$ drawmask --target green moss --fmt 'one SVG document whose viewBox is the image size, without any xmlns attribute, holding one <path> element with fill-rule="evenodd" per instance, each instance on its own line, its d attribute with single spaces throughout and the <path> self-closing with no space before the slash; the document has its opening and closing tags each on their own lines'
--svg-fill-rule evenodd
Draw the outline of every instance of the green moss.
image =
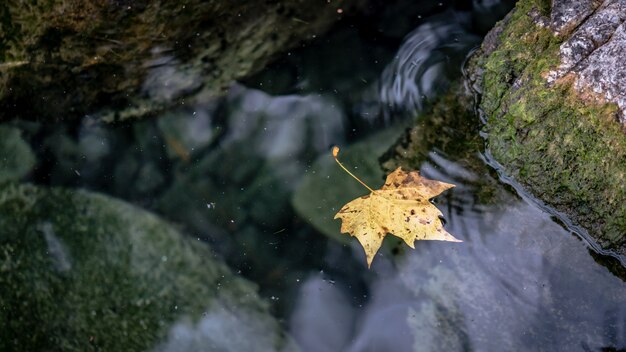
<svg viewBox="0 0 626 352">
<path fill-rule="evenodd" d="M 125 203 L 102 195 L 59 189 L 47 189 L 29 185 L 8 185 L 0 189 L 0 316 L 0 350 L 102 351 L 142 351 L 153 348 L 165 338 L 171 324 L 182 319 L 195 321 L 217 304 L 219 309 L 236 307 L 274 332 L 266 339 L 277 339 L 277 323 L 267 314 L 267 306 L 256 295 L 254 286 L 232 274 L 225 266 L 214 260 L 211 251 L 204 244 L 185 237 L 155 216 Z M 223 341 L 232 337 L 218 336 L 213 338 Z"/>
<path fill-rule="evenodd" d="M 571 87 L 571 82 L 565 81 L 549 86 L 544 78 L 546 73 L 559 64 L 559 48 L 562 38 L 554 37 L 548 29 L 538 27 L 527 14 L 534 6 L 545 13 L 545 1 L 525 0 L 519 2 L 499 38 L 499 43 L 494 51 L 476 59 L 477 65 L 483 68 L 481 108 L 486 117 L 489 149 L 506 170 L 538 197 L 568 215 L 576 222 L 585 227 L 605 247 L 624 252 L 626 241 L 626 140 L 621 126 L 614 122 L 617 106 L 584 102 Z"/>
</svg>

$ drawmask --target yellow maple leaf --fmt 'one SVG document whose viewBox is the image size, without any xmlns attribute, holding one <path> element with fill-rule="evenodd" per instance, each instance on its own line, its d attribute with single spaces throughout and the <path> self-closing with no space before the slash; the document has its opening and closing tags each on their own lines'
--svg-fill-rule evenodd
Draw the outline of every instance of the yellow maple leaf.
<svg viewBox="0 0 626 352">
<path fill-rule="evenodd" d="M 344 170 L 367 188 L 371 193 L 355 199 L 343 206 L 334 217 L 342 220 L 341 232 L 349 234 L 357 238 L 363 247 L 367 258 L 369 268 L 375 255 L 381 246 L 384 238 L 389 233 L 402 239 L 409 247 L 414 248 L 414 240 L 435 240 L 457 242 L 462 242 L 450 234 L 444 229 L 440 218 L 442 214 L 429 200 L 455 185 L 423 178 L 418 171 L 405 172 L 400 167 L 387 176 L 385 183 L 379 190 L 373 190 L 355 176 L 342 165 L 337 158 L 339 147 L 333 147 L 333 156 L 337 162 Z"/>
</svg>

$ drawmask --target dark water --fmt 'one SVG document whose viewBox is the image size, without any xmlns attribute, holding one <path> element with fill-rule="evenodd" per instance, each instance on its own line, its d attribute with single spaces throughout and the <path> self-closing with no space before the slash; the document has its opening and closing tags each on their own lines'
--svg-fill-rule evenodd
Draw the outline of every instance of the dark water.
<svg viewBox="0 0 626 352">
<path fill-rule="evenodd" d="M 478 117 L 469 133 L 449 125 L 437 132 L 456 140 L 454 149 L 447 143 L 434 143 L 419 168 L 425 176 L 458 185 L 435 201 L 446 220 L 446 228 L 464 243 L 419 242 L 414 251 L 388 241 L 369 271 L 357 241 L 338 234 L 339 224 L 329 217 L 346 198 L 362 195 L 362 189 L 334 166 L 328 149 L 332 144 L 344 147 L 347 164 L 376 187 L 383 181 L 377 158 L 397 139 L 416 113 L 428 108 L 461 74 L 461 65 L 470 49 L 478 44 L 486 31 L 512 4 L 486 1 L 458 5 L 423 3 L 424 11 L 409 12 L 410 23 L 397 23 L 394 11 L 345 20 L 328 34 L 286 54 L 256 76 L 232 86 L 226 97 L 194 106 L 171 110 L 158 118 L 127 125 L 105 126 L 86 118 L 80 127 L 62 126 L 41 128 L 22 123 L 42 160 L 32 181 L 41 184 L 84 188 L 110 194 L 146 208 L 179 225 L 188 235 L 210 243 L 216 254 L 235 271 L 256 283 L 287 331 L 304 351 L 578 350 L 592 351 L 626 348 L 626 286 L 623 267 L 609 257 L 597 253 L 565 221 L 501 179 L 488 156 L 473 142 L 478 134 Z M 194 325 L 176 325 L 176 336 L 190 339 L 213 330 L 201 321 Z M 429 126 L 426 114 L 417 125 Z"/>
</svg>

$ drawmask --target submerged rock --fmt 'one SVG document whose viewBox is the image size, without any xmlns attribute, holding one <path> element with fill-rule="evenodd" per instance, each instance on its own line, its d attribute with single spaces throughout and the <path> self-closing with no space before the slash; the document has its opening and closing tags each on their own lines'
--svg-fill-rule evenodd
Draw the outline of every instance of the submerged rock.
<svg viewBox="0 0 626 352">
<path fill-rule="evenodd" d="M 350 240 L 349 234 L 341 234 L 339 220 L 333 220 L 334 216 L 343 205 L 357 197 L 367 194 L 368 190 L 347 174 L 336 164 L 329 152 L 319 157 L 307 172 L 293 194 L 291 201 L 293 207 L 300 217 L 308 222 L 320 232 L 333 239 L 347 244 Z M 375 134 L 355 144 L 342 149 L 339 158 L 350 169 L 361 179 L 372 187 L 377 189 L 384 181 L 385 175 L 379 164 L 377 157 L 387 150 L 404 126 L 398 125 Z"/>
<path fill-rule="evenodd" d="M 370 272 L 366 299 L 353 310 L 335 306 L 347 298 L 355 301 L 354 294 L 316 277 L 309 278 L 303 287 L 292 320 L 297 341 L 306 347 L 308 341 L 322 341 L 341 351 L 450 351 L 575 350 L 582 345 L 591 350 L 620 350 L 626 346 L 626 334 L 622 326 L 626 315 L 624 281 L 595 263 L 586 246 L 541 208 L 521 198 L 501 183 L 472 147 L 476 133 L 459 134 L 459 130 L 454 130 L 452 141 L 445 137 L 431 141 L 430 154 L 417 164 L 419 158 L 389 160 L 420 166 L 424 175 L 458 185 L 434 200 L 446 219 L 446 230 L 465 242 L 457 244 L 435 241 L 418 241 L 413 250 L 402 244 L 398 251 L 401 255 L 378 254 Z M 312 310 L 319 319 L 343 323 L 339 329 L 327 322 L 322 326 L 315 319 L 305 319 Z M 435 123 L 432 133 L 445 136 L 450 124 L 444 124 L 438 129 Z M 464 144 L 469 152 L 463 154 L 452 153 Z M 415 147 L 419 138 L 414 138 L 405 148 Z M 480 197 L 489 189 L 492 197 Z M 410 134 L 419 136 L 419 130 Z"/>
<path fill-rule="evenodd" d="M 479 106 L 486 124 L 486 133 L 489 150 L 507 173 L 526 187 L 530 192 L 586 229 L 603 248 L 626 254 L 626 136 L 624 132 L 624 110 L 626 106 L 626 66 L 623 59 L 626 53 L 625 10 L 626 3 L 621 0 L 600 2 L 594 1 L 552 1 L 552 8 L 545 1 L 525 0 L 519 2 L 514 10 L 492 30 L 469 64 L 469 72 L 473 87 L 480 93 Z"/>
<path fill-rule="evenodd" d="M 172 350 L 167 347 L 179 340 L 180 346 L 188 346 L 191 339 L 204 341 L 193 350 L 212 350 L 212 346 L 225 350 L 249 350 L 259 345 L 268 350 L 280 350 L 284 340 L 278 322 L 268 314 L 268 305 L 258 297 L 254 285 L 234 275 L 222 264 L 213 258 L 211 250 L 204 244 L 183 236 L 172 227 L 155 216 L 119 200 L 93 193 L 27 185 L 8 185 L 0 189 L 0 327 L 0 350 L 39 350 L 46 349 L 70 351 L 102 350 L 117 351 L 142 351 L 159 346 L 158 350 Z M 216 321 L 227 321 L 229 329 L 215 329 Z"/>
<path fill-rule="evenodd" d="M 470 345 L 472 350 L 576 350 L 580 345 L 589 346 L 589 350 L 601 350 L 610 346 L 619 351 L 626 343 L 626 336 L 620 326 L 626 312 L 621 302 L 626 298 L 623 288 L 623 281 L 607 272 L 598 273 L 593 259 L 580 249 L 580 242 L 572 237 L 555 245 L 553 235 L 564 231 L 544 213 L 535 207 L 510 198 L 511 206 L 504 208 L 498 205 L 480 207 L 457 217 L 451 229 L 466 235 L 466 243 L 454 250 L 443 246 L 432 246 L 415 255 L 407 256 L 398 263 L 400 287 L 404 286 L 414 293 L 405 317 L 414 334 L 414 351 L 465 351 Z M 472 228 L 473 219 L 480 219 L 489 225 L 480 229 Z M 518 219 L 533 219 L 522 226 L 511 227 Z M 509 249 L 512 245 L 516 249 L 505 256 L 495 248 Z M 507 236 L 496 238 L 496 232 L 504 232 Z"/>
<path fill-rule="evenodd" d="M 618 277 L 598 265 L 588 253 L 588 248 L 543 209 L 521 198 L 497 179 L 472 146 L 477 135 L 469 130 L 462 134 L 448 123 L 439 126 L 435 123 L 425 128 L 443 137 L 422 144 L 432 143 L 429 154 L 420 159 L 418 145 L 428 134 L 415 127 L 411 132 L 406 145 L 396 147 L 397 154 L 385 164 L 419 165 L 424 175 L 458 185 L 435 200 L 446 221 L 446 230 L 465 242 L 456 244 L 434 241 L 417 241 L 414 249 L 400 250 L 401 255 L 378 254 L 371 269 L 372 279 L 363 308 L 354 313 L 342 311 L 329 305 L 317 309 L 319 316 L 331 316 L 354 324 L 349 346 L 341 348 L 346 351 L 380 350 L 449 351 L 574 350 L 582 345 L 591 350 L 618 350 L 626 345 L 626 331 L 622 330 L 626 309 L 622 303 L 626 298 L 623 277 Z M 424 117 L 425 125 L 431 124 L 430 118 L 443 118 L 442 111 L 454 105 L 448 100 L 434 109 L 436 114 Z M 312 339 L 326 332 L 310 323 L 305 338 Z M 413 151 L 412 158 L 401 158 L 402 150 Z M 463 144 L 468 152 L 464 154 L 458 152 Z M 463 112 L 458 106 L 447 111 Z"/>
<path fill-rule="evenodd" d="M 275 53 L 322 32 L 342 16 L 338 12 L 348 11 L 357 1 L 328 2 L 302 1 L 262 2 L 256 3 L 189 0 L 182 3 L 158 0 L 126 1 L 49 0 L 24 6 L 20 3 L 4 2 L 0 3 L 0 104 L 4 107 L 0 113 L 0 121 L 18 116 L 49 120 L 68 119 L 94 113 L 104 106 L 112 111 L 101 116 L 108 120 L 126 119 L 147 114 L 166 107 L 193 102 L 195 98 L 220 93 L 232 82 L 262 68 Z"/>
<path fill-rule="evenodd" d="M 36 158 L 30 146 L 22 137 L 22 133 L 18 128 L 7 126 L 0 126 L 0 183 L 8 181 L 16 181 L 27 175 L 35 167 Z"/>
<path fill-rule="evenodd" d="M 165 216 L 188 227 L 189 231 L 214 243 L 217 250 L 224 254 L 229 264 L 241 270 L 247 275 L 252 272 L 256 277 L 268 275 L 279 265 L 287 265 L 287 258 L 297 253 L 310 251 L 295 241 L 285 241 L 285 238 L 296 238 L 303 229 L 295 224 L 293 211 L 289 204 L 290 195 L 316 155 L 327 150 L 331 143 L 343 140 L 345 117 L 332 99 L 326 96 L 298 95 L 271 96 L 258 90 L 235 86 L 225 99 L 220 109 L 222 115 L 209 113 L 213 119 L 225 119 L 227 123 L 217 124 L 213 128 L 215 138 L 211 146 L 188 147 L 194 138 L 190 132 L 193 128 L 167 128 L 159 121 L 160 131 L 168 146 L 168 153 L 181 160 L 175 160 L 166 177 L 171 181 L 161 193 L 154 193 L 155 200 L 154 209 Z M 178 115 L 177 125 L 194 126 L 203 117 L 199 114 Z M 172 144 L 177 139 L 184 153 L 170 153 Z M 191 162 L 186 162 L 182 155 L 191 157 Z M 273 284 L 280 281 L 272 277 Z M 290 270 L 295 270 L 292 261 Z M 173 120 L 167 123 L 173 127 Z M 199 127 L 195 132 L 204 131 Z"/>
</svg>

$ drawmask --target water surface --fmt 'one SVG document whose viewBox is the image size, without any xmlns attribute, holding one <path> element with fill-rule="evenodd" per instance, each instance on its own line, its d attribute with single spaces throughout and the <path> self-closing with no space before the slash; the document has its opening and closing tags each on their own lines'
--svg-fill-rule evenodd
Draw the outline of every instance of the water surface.
<svg viewBox="0 0 626 352">
<path fill-rule="evenodd" d="M 464 126 L 433 124 L 427 111 L 443 92 L 461 78 L 461 65 L 470 50 L 510 3 L 475 2 L 470 8 L 433 3 L 409 26 L 381 18 L 373 30 L 358 22 L 344 22 L 327 35 L 289 52 L 253 78 L 234 84 L 225 97 L 165 112 L 159 118 L 123 125 L 105 126 L 87 117 L 79 127 L 61 124 L 44 128 L 21 122 L 41 160 L 32 181 L 41 184 L 84 188 L 110 194 L 151 210 L 180 227 L 188 236 L 210 244 L 216 256 L 227 262 L 234 272 L 255 282 L 296 344 L 305 351 L 436 351 L 569 350 L 593 351 L 626 348 L 626 286 L 623 268 L 612 259 L 592 250 L 578 230 L 500 178 L 478 138 L 478 116 Z M 377 160 L 418 116 L 423 135 L 441 135 L 427 149 L 419 169 L 425 176 L 458 185 L 435 200 L 445 217 L 447 230 L 464 243 L 418 242 L 415 251 L 389 238 L 368 271 L 362 249 L 355 240 L 338 233 L 339 223 L 331 215 L 346 200 L 364 191 L 333 164 L 328 147 L 340 144 L 353 171 L 378 188 L 384 176 Z M 171 335 L 191 340 L 233 323 L 230 315 L 217 314 L 195 323 L 178 323 L 171 326 Z M 306 192 L 308 207 L 294 209 L 298 192 Z M 164 344 L 167 351 L 190 346 L 178 341 Z"/>
</svg>

